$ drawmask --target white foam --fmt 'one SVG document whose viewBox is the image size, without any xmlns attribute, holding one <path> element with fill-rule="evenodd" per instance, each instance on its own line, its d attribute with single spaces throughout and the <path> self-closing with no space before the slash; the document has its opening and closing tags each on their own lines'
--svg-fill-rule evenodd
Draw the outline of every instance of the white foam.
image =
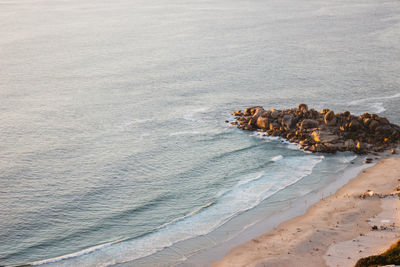
<svg viewBox="0 0 400 267">
<path fill-rule="evenodd" d="M 239 181 L 237 184 L 237 186 L 240 186 L 257 180 L 261 178 L 264 174 L 264 172 L 260 172 L 262 173 L 259 173 L 255 175 L 249 177 Z M 223 192 L 225 193 L 228 191 Z M 219 196 L 221 196 L 220 194 Z"/>
<path fill-rule="evenodd" d="M 203 114 L 210 112 L 211 107 L 204 107 L 200 108 L 194 109 L 186 113 L 183 117 L 186 120 L 196 122 L 202 121 L 201 116 Z"/>
<path fill-rule="evenodd" d="M 398 94 L 395 94 L 391 96 L 375 97 L 362 99 L 356 100 L 349 102 L 350 105 L 355 105 L 360 104 L 366 102 L 368 102 L 372 100 L 380 100 L 389 99 L 398 98 L 400 97 L 400 93 L 396 93 Z"/>
<path fill-rule="evenodd" d="M 283 157 L 282 155 L 277 155 L 279 156 L 272 157 L 270 160 L 270 161 L 275 162 L 280 160 L 284 158 Z"/>
<path fill-rule="evenodd" d="M 212 129 L 210 130 L 188 130 L 176 132 L 170 133 L 169 136 L 177 136 L 194 135 L 202 135 L 213 134 L 217 134 L 222 133 L 222 131 L 218 129 Z"/>
<path fill-rule="evenodd" d="M 282 143 L 284 143 L 287 147 L 288 149 L 293 150 L 301 150 L 300 144 L 299 146 L 298 144 L 289 142 L 287 139 L 283 139 L 282 137 Z"/>
<path fill-rule="evenodd" d="M 71 258 L 72 258 L 80 256 L 91 253 L 97 250 L 108 247 L 114 244 L 116 244 L 122 242 L 122 240 L 119 240 L 111 242 L 102 244 L 85 249 L 78 252 L 72 253 L 65 255 L 48 259 L 44 260 L 41 260 L 29 263 L 32 265 L 39 265 L 57 262 Z"/>
<path fill-rule="evenodd" d="M 385 108 L 383 102 L 376 102 L 376 101 L 389 99 L 398 98 L 400 97 L 400 93 L 398 93 L 391 96 L 375 97 L 356 100 L 350 102 L 349 105 L 358 105 L 368 103 L 369 105 L 370 110 L 367 111 L 375 113 L 379 114 L 387 110 Z"/>
<path fill-rule="evenodd" d="M 345 156 L 342 158 L 342 162 L 345 163 L 349 163 L 358 157 L 356 156 L 358 155 L 348 155 L 350 156 Z"/>
<path fill-rule="evenodd" d="M 287 146 L 288 149 L 295 150 L 301 150 L 300 146 L 298 144 L 294 143 L 292 143 L 286 139 L 282 137 L 278 136 L 268 136 L 263 134 L 265 133 L 261 132 L 253 132 L 249 135 L 255 137 L 260 138 L 264 140 L 264 142 L 268 143 L 274 141 L 279 141 Z"/>
<path fill-rule="evenodd" d="M 164 225 L 157 231 L 139 238 L 122 242 L 112 245 L 108 244 L 97 246 L 87 250 L 52 259 L 52 262 L 57 260 L 57 266 L 106 266 L 112 264 L 127 262 L 150 255 L 180 241 L 209 233 L 235 216 L 258 205 L 259 203 L 272 195 L 297 182 L 310 174 L 315 166 L 323 160 L 323 156 L 309 155 L 305 155 L 301 157 L 293 157 L 283 158 L 276 163 L 282 166 L 275 172 L 260 172 L 249 175 L 229 190 L 217 196 L 216 201 L 210 203 L 180 218 L 174 220 Z"/>
<path fill-rule="evenodd" d="M 380 103 L 376 103 L 372 104 L 372 106 L 374 110 L 373 112 L 378 114 L 383 112 L 387 110 L 384 107 L 383 103 L 379 102 Z"/>
</svg>

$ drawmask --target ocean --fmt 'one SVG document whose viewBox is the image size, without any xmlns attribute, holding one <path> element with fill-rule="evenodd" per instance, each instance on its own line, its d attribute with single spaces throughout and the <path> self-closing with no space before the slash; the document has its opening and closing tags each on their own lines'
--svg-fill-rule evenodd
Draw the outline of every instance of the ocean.
<svg viewBox="0 0 400 267">
<path fill-rule="evenodd" d="M 338 112 L 348 110 L 355 114 L 376 113 L 400 125 L 400 2 L 393 0 L 382 1 L 282 0 L 213 1 L 161 0 L 85 0 L 0 0 L 0 265 L 36 264 L 46 266 L 170 266 L 186 262 L 197 254 L 232 240 L 258 222 L 270 220 L 277 224 L 281 214 L 302 204 L 306 209 L 309 196 L 323 196 L 340 178 L 363 168 L 363 157 L 348 153 L 329 155 L 307 153 L 279 138 L 264 138 L 257 134 L 239 130 L 223 121 L 233 119 L 231 114 L 234 110 L 256 105 L 280 109 L 295 107 L 302 102 L 317 110 L 328 108 Z M 194 259 L 190 264 L 201 264 Z"/>
</svg>

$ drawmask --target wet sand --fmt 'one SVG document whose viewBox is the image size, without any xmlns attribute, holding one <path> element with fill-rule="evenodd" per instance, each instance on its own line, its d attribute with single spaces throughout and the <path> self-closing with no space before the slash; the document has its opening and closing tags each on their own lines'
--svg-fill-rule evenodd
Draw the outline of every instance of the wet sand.
<svg viewBox="0 0 400 267">
<path fill-rule="evenodd" d="M 394 156 L 393 158 L 383 159 L 374 166 L 364 170 L 357 176 L 331 196 L 327 197 L 310 207 L 305 214 L 282 223 L 276 228 L 233 249 L 221 260 L 212 264 L 212 266 L 353 266 L 358 259 L 367 256 L 380 253 L 390 247 L 400 236 L 400 209 L 400 201 L 397 195 L 381 197 L 395 192 L 396 187 L 400 185 L 400 158 Z M 371 189 L 375 195 L 363 198 L 359 196 Z M 371 230 L 374 225 L 378 226 L 378 230 Z"/>
</svg>

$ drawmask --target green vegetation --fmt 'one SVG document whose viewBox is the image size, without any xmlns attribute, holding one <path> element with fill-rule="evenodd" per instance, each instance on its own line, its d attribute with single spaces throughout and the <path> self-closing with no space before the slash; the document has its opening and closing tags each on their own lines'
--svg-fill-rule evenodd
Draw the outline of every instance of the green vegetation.
<svg viewBox="0 0 400 267">
<path fill-rule="evenodd" d="M 356 263 L 355 267 L 371 267 L 375 266 L 394 265 L 400 265 L 400 239 L 396 244 L 392 245 L 388 250 L 380 255 L 366 257 L 361 259 Z"/>
</svg>

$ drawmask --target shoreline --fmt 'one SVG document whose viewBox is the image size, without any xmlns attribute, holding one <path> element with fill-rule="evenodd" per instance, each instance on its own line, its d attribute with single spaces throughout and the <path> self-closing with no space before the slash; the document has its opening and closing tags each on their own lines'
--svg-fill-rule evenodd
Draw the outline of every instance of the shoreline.
<svg viewBox="0 0 400 267">
<path fill-rule="evenodd" d="M 264 203 L 237 216 L 225 224 L 213 231 L 203 236 L 198 236 L 181 241 L 154 253 L 148 256 L 117 264 L 114 266 L 148 266 L 156 262 L 163 266 L 210 266 L 212 262 L 219 260 L 231 249 L 266 232 L 271 230 L 283 222 L 305 213 L 308 208 L 314 203 L 318 202 L 322 197 L 332 194 L 339 188 L 353 178 L 364 169 L 374 165 L 379 161 L 375 160 L 370 164 L 365 164 L 365 158 L 344 154 L 340 156 L 347 161 L 347 165 L 344 169 L 340 168 L 340 171 L 326 180 L 332 182 L 326 183 L 318 179 L 318 189 L 315 188 L 299 198 L 295 201 L 290 197 L 285 200 L 281 199 L 287 197 L 287 193 L 280 192 L 272 197 L 276 199 L 269 203 Z M 291 189 L 293 193 L 300 189 L 297 185 L 309 180 L 306 184 L 320 176 L 313 172 L 313 174 L 287 187 Z M 278 208 L 279 212 L 270 212 L 271 205 L 277 205 L 283 208 L 284 212 Z M 229 238 L 219 242 L 219 238 L 223 238 L 227 237 L 224 233 L 232 232 L 236 232 Z M 202 247 L 207 242 L 214 243 L 209 247 Z M 271 216 L 265 216 L 265 211 L 269 211 Z M 255 214 L 263 214 L 260 218 L 256 218 Z M 49 263 L 49 266 L 56 265 L 58 263 Z M 379 158 L 383 155 L 376 155 L 375 159 Z M 246 222 L 242 221 L 245 217 Z M 79 260 L 79 257 L 73 258 Z"/>
<path fill-rule="evenodd" d="M 382 198 L 375 196 L 363 199 L 359 196 L 369 190 L 382 194 L 391 194 L 400 183 L 400 159 L 397 155 L 379 160 L 376 165 L 363 170 L 346 184 L 338 189 L 335 193 L 310 206 L 304 214 L 283 222 L 273 229 L 251 240 L 236 246 L 211 266 L 278 266 L 353 266 L 359 258 L 381 253 L 392 245 L 400 236 L 400 214 L 395 209 L 395 204 L 399 202 L 398 196 Z M 378 225 L 378 231 L 372 231 L 372 225 Z M 387 228 L 380 231 L 380 226 Z"/>
<path fill-rule="evenodd" d="M 365 163 L 365 159 L 363 156 L 349 159 L 352 163 L 341 169 L 334 174 L 328 172 L 326 177 L 322 178 L 323 173 L 316 172 L 288 188 L 292 192 L 284 191 L 280 192 L 256 207 L 234 218 L 230 221 L 216 230 L 220 232 L 226 232 L 233 228 L 229 224 L 233 223 L 235 228 L 240 228 L 241 230 L 229 239 L 218 242 L 220 235 L 212 232 L 205 237 L 215 240 L 215 244 L 211 247 L 202 249 L 193 254 L 187 255 L 183 261 L 172 265 L 173 266 L 210 266 L 212 263 L 222 259 L 231 250 L 263 234 L 272 230 L 282 223 L 299 216 L 305 214 L 309 207 L 321 200 L 324 196 L 328 196 L 333 194 L 352 179 L 365 169 L 375 165 L 383 155 L 374 155 L 376 160 L 368 164 Z M 298 190 L 303 193 L 294 199 L 291 197 L 286 198 L 288 193 L 291 195 Z M 313 189 L 304 191 L 305 187 L 307 188 L 313 182 Z"/>
</svg>

